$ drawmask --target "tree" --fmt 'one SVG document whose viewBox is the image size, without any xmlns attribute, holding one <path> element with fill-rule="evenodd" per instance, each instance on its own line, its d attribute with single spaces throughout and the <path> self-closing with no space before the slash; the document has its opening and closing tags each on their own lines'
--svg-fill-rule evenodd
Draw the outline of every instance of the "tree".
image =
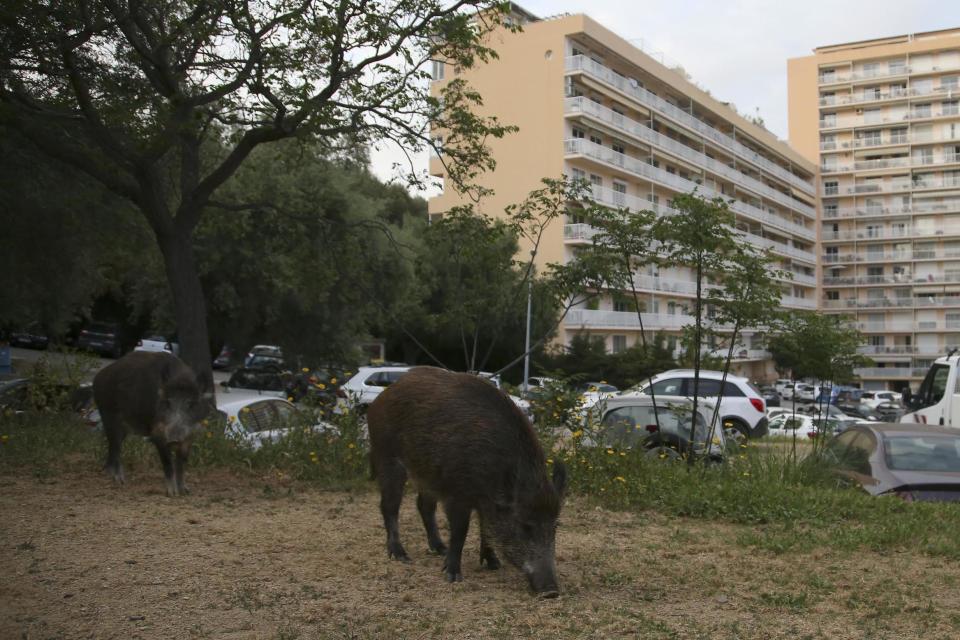
<svg viewBox="0 0 960 640">
<path fill-rule="evenodd" d="M 690 442 L 694 442 L 703 344 L 707 334 L 705 327 L 705 303 L 709 296 L 705 294 L 704 286 L 707 278 L 721 279 L 733 269 L 736 256 L 743 255 L 741 247 L 743 241 L 734 228 L 735 218 L 728 205 L 722 198 L 707 199 L 694 193 L 680 194 L 672 199 L 671 206 L 677 213 L 660 217 L 654 222 L 652 236 L 659 244 L 658 253 L 659 263 L 666 266 L 685 266 L 693 271 L 696 290 L 692 330 L 685 332 L 688 351 L 692 350 L 694 373 L 693 394 L 693 414 L 691 420 Z"/>
<path fill-rule="evenodd" d="M 779 371 L 790 371 L 792 381 L 809 378 L 819 382 L 832 384 L 850 382 L 855 378 L 855 368 L 869 364 L 870 360 L 857 352 L 859 347 L 864 343 L 864 338 L 858 329 L 839 316 L 823 315 L 812 312 L 798 312 L 782 318 L 775 335 L 769 340 L 768 348 Z M 819 399 L 821 416 L 826 395 L 822 393 Z"/>
<path fill-rule="evenodd" d="M 484 139 L 511 131 L 494 119 L 473 115 L 480 98 L 459 78 L 446 83 L 439 98 L 430 96 L 426 66 L 432 59 L 467 68 L 496 56 L 483 37 L 500 24 L 507 6 L 487 0 L 393 0 L 370 8 L 364 0 L 338 0 L 334 2 L 275 0 L 255 4 L 241 0 L 213 0 L 201 3 L 171 0 L 142 3 L 90 0 L 66 3 L 11 0 L 0 11 L 0 100 L 4 121 L 19 129 L 44 153 L 82 171 L 134 205 L 147 221 L 162 255 L 180 338 L 182 356 L 212 390 L 206 307 L 193 244 L 196 229 L 211 209 L 237 210 L 243 203 L 223 202 L 217 195 L 258 146 L 290 138 L 322 140 L 330 149 L 355 148 L 376 140 L 391 140 L 412 152 L 431 143 L 428 122 L 445 132 L 444 156 L 450 181 L 467 191 L 475 175 L 494 166 Z"/>
<path fill-rule="evenodd" d="M 521 202 L 507 207 L 502 218 L 496 220 L 476 213 L 470 205 L 449 210 L 427 229 L 417 263 L 417 279 L 426 289 L 424 307 L 407 315 L 406 324 L 425 327 L 443 347 L 436 349 L 467 369 L 482 370 L 491 367 L 503 371 L 517 364 L 526 354 L 524 343 L 527 293 L 533 296 L 533 335 L 538 336 L 530 351 L 536 351 L 552 334 L 569 308 L 583 300 L 585 290 L 599 279 L 596 265 L 588 259 L 575 259 L 564 265 L 549 264 L 538 274 L 535 267 L 543 232 L 564 214 L 572 203 L 581 203 L 584 199 L 583 189 L 560 180 L 544 179 L 543 186 L 533 191 Z M 521 258 L 516 257 L 521 238 L 532 250 Z"/>
</svg>

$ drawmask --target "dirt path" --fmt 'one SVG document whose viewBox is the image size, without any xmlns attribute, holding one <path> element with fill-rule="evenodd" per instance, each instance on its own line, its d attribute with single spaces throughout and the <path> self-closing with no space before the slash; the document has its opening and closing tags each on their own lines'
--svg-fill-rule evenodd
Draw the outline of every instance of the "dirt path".
<svg viewBox="0 0 960 640">
<path fill-rule="evenodd" d="M 562 516 L 557 551 L 565 595 L 551 602 L 531 598 L 517 570 L 486 571 L 479 568 L 475 525 L 464 554 L 465 583 L 451 586 L 443 582 L 440 558 L 428 555 L 412 498 L 405 501 L 401 526 L 413 563 L 387 561 L 375 493 L 327 493 L 307 487 L 288 493 L 285 486 L 214 474 L 194 479 L 195 493 L 187 499 L 163 498 L 159 477 L 135 477 L 127 488 L 116 489 L 95 473 L 43 479 L 0 477 L 0 638 L 521 638 L 956 638 L 960 619 L 957 588 L 960 571 L 951 562 L 906 554 L 885 558 L 870 553 L 851 558 L 822 551 L 811 554 L 774 555 L 745 549 L 736 542 L 744 528 L 651 516 L 609 513 L 574 500 Z"/>
</svg>

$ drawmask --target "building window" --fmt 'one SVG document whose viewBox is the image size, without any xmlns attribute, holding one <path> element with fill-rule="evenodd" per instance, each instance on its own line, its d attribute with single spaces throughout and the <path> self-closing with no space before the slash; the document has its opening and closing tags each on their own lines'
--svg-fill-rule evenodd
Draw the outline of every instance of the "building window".
<svg viewBox="0 0 960 640">
<path fill-rule="evenodd" d="M 612 335 L 612 353 L 618 353 L 626 350 L 626 335 Z"/>
<path fill-rule="evenodd" d="M 866 109 L 864 112 L 864 124 L 874 124 L 878 123 L 882 121 L 881 113 L 881 109 L 878 108 L 874 109 Z"/>
<path fill-rule="evenodd" d="M 825 295 L 826 300 L 839 300 L 839 292 L 837 291 L 827 291 L 826 290 Z"/>
<path fill-rule="evenodd" d="M 602 147 L 602 139 L 598 136 L 591 134 L 589 140 L 593 143 L 597 145 L 601 145 Z"/>
<path fill-rule="evenodd" d="M 572 134 L 573 138 L 577 139 L 581 139 L 585 138 L 585 133 L 583 130 L 573 126 L 572 130 Z"/>
<path fill-rule="evenodd" d="M 890 75 L 901 75 L 906 73 L 906 62 L 903 58 L 898 60 L 893 60 L 888 63 L 888 68 Z"/>
<path fill-rule="evenodd" d="M 958 106 L 960 103 L 958 100 L 951 100 L 949 101 L 943 101 L 941 115 L 957 115 L 960 111 L 958 110 Z"/>
<path fill-rule="evenodd" d="M 869 63 L 864 63 L 862 70 L 862 77 L 867 78 L 878 76 L 880 72 L 880 64 L 877 62 L 871 62 Z"/>
<path fill-rule="evenodd" d="M 827 113 L 829 114 L 824 114 L 821 122 L 821 126 L 826 127 L 832 127 L 836 126 L 837 122 L 837 113 Z"/>
<path fill-rule="evenodd" d="M 434 81 L 444 80 L 445 63 L 441 61 L 432 61 L 432 77 Z"/>
<path fill-rule="evenodd" d="M 626 199 L 627 185 L 621 182 L 613 181 L 613 196 L 615 205 L 620 206 L 626 206 Z"/>
<path fill-rule="evenodd" d="M 906 128 L 895 128 L 890 130 L 890 142 L 895 144 L 904 143 L 908 142 L 908 134 Z"/>
<path fill-rule="evenodd" d="M 590 174 L 590 181 L 593 186 L 599 187 L 603 187 L 603 181 L 601 176 L 594 174 Z"/>
<path fill-rule="evenodd" d="M 931 116 L 931 103 L 926 103 L 922 104 L 914 104 L 913 109 L 912 118 L 927 118 Z"/>
<path fill-rule="evenodd" d="M 617 153 L 621 154 L 625 154 L 625 148 L 623 144 L 618 142 L 613 142 L 611 145 L 612 150 Z"/>
<path fill-rule="evenodd" d="M 824 195 L 837 195 L 839 191 L 838 181 L 826 181 L 823 183 L 824 189 Z"/>
</svg>

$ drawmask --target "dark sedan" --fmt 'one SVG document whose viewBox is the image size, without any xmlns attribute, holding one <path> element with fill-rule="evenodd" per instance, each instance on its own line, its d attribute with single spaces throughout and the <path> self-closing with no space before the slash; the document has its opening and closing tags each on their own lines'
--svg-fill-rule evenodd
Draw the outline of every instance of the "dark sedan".
<svg viewBox="0 0 960 640">
<path fill-rule="evenodd" d="M 893 495 L 908 501 L 960 501 L 960 432 L 939 426 L 879 423 L 851 427 L 828 444 L 825 456 L 837 466 L 840 475 L 856 482 L 871 495 Z"/>
<path fill-rule="evenodd" d="M 9 341 L 12 346 L 24 347 L 43 350 L 48 348 L 49 344 L 49 337 L 39 324 L 34 323 L 22 330 L 11 332 Z"/>
</svg>

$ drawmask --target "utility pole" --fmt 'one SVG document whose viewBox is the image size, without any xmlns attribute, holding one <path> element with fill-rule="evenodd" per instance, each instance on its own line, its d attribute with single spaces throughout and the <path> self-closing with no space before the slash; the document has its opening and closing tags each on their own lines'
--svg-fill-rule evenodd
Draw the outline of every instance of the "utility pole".
<svg viewBox="0 0 960 640">
<path fill-rule="evenodd" d="M 530 276 L 528 282 L 528 291 L 526 315 L 526 328 L 525 349 L 524 362 L 523 391 L 525 395 L 528 390 L 530 355 L 531 318 L 532 296 L 532 289 L 533 275 L 531 270 Z"/>
</svg>

